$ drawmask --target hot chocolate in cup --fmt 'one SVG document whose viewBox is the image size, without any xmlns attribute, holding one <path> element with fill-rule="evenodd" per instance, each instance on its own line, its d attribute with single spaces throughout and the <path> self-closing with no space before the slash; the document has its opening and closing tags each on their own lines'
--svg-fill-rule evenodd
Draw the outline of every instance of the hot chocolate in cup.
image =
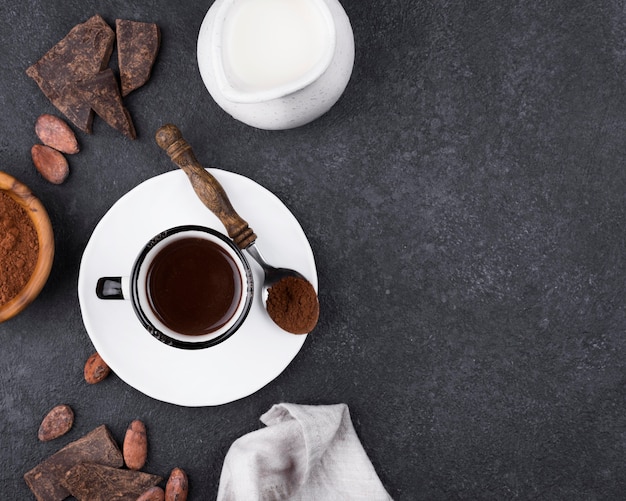
<svg viewBox="0 0 626 501">
<path fill-rule="evenodd" d="M 101 277 L 96 284 L 96 295 L 102 299 L 129 299 L 137 317 L 149 333 L 163 343 L 177 348 L 192 349 L 206 348 L 218 344 L 234 334 L 244 321 L 250 309 L 253 295 L 253 279 L 250 267 L 242 253 L 228 237 L 210 228 L 188 224 L 163 231 L 147 242 L 137 257 L 128 276 Z"/>
</svg>

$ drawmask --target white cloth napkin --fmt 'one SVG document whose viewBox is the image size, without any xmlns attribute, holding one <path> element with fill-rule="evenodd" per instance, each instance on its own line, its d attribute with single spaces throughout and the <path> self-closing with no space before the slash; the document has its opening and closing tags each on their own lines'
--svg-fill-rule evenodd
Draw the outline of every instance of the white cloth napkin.
<svg viewBox="0 0 626 501">
<path fill-rule="evenodd" d="M 307 501 L 348 500 L 388 501 L 392 499 L 385 490 L 357 436 L 351 421 L 347 405 L 343 404 L 320 406 L 312 406 L 283 403 L 275 405 L 259 419 L 267 426 L 243 436 L 233 443 L 225 458 L 217 497 L 217 501 L 258 501 L 281 500 Z"/>
</svg>

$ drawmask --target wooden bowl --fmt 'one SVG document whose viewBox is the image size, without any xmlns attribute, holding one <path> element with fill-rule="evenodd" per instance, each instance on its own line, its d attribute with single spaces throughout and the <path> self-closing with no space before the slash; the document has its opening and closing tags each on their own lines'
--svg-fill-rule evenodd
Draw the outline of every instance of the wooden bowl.
<svg viewBox="0 0 626 501">
<path fill-rule="evenodd" d="M 22 290 L 12 299 L 0 306 L 0 323 L 13 317 L 26 308 L 38 295 L 48 279 L 51 269 L 54 256 L 54 238 L 51 224 L 47 212 L 42 204 L 32 193 L 29 188 L 7 173 L 0 171 L 0 190 L 4 191 L 23 208 L 30 217 L 38 236 L 39 250 L 38 258 L 33 273 Z"/>
</svg>

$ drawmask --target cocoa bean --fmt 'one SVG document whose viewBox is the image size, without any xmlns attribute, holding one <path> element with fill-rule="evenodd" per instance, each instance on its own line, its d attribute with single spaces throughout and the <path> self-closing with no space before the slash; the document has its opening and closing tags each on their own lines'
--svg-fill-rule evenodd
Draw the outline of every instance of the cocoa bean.
<svg viewBox="0 0 626 501">
<path fill-rule="evenodd" d="M 188 494 L 188 479 L 186 474 L 181 468 L 174 468 L 171 472 L 166 485 L 165 494 L 165 501 L 186 501 Z"/>
<path fill-rule="evenodd" d="M 72 428 L 74 420 L 74 414 L 72 410 L 68 405 L 62 404 L 63 405 L 58 405 L 51 409 L 41 422 L 38 432 L 38 437 L 40 441 L 49 441 L 59 437 L 67 433 Z"/>
<path fill-rule="evenodd" d="M 69 174 L 69 166 L 67 161 L 63 154 L 57 150 L 48 146 L 40 144 L 35 144 L 31 149 L 31 154 L 33 163 L 42 176 L 48 181 L 54 184 L 59 184 L 63 183 Z"/>
<path fill-rule="evenodd" d="M 126 466 L 132 470 L 140 470 L 146 462 L 148 445 L 146 429 L 143 422 L 139 420 L 133 420 L 127 428 L 123 444 L 123 455 Z"/>
<path fill-rule="evenodd" d="M 90 356 L 86 362 L 84 369 L 84 378 L 87 383 L 92 384 L 98 383 L 105 379 L 110 374 L 110 368 L 104 361 L 99 354 L 96 352 Z"/>
<path fill-rule="evenodd" d="M 165 497 L 165 493 L 164 493 L 163 489 L 157 486 L 154 486 L 146 491 L 139 497 L 138 497 L 136 501 L 164 501 Z"/>
<path fill-rule="evenodd" d="M 42 114 L 37 119 L 35 125 L 35 130 L 36 134 L 45 145 L 53 148 L 63 153 L 70 154 L 74 154 L 79 152 L 79 146 L 75 135 L 67 123 L 60 118 L 50 114 Z"/>
</svg>

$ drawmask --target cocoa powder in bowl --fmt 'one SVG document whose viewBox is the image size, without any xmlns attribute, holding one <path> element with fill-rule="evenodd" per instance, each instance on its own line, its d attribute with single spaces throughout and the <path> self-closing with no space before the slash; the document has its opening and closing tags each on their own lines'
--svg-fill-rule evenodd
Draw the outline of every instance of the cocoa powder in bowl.
<svg viewBox="0 0 626 501">
<path fill-rule="evenodd" d="M 7 173 L 0 171 L 0 323 L 16 315 L 32 302 L 42 289 L 49 275 L 54 255 L 54 241 L 52 229 L 47 212 L 39 200 L 32 193 L 29 188 Z"/>
<path fill-rule="evenodd" d="M 32 275 L 37 261 L 39 249 L 37 234 L 34 225 L 26 212 L 8 193 L 0 190 L 0 307 L 16 296 L 24 287 Z"/>
</svg>

